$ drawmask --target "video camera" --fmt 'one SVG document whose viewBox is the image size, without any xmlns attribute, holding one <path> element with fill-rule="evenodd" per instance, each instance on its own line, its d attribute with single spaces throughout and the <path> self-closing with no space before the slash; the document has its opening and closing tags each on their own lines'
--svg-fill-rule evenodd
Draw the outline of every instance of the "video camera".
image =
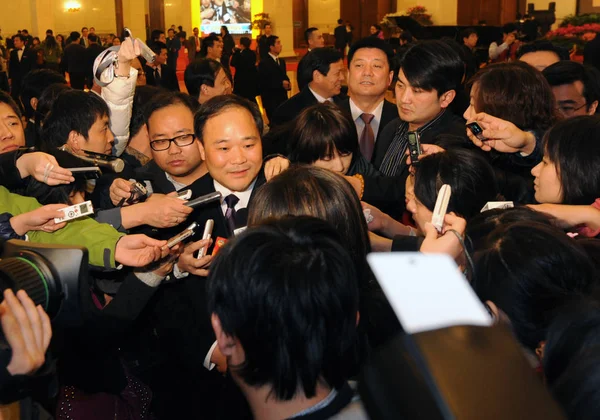
<svg viewBox="0 0 600 420">
<path fill-rule="evenodd" d="M 40 304 L 52 320 L 53 326 L 60 327 L 73 327 L 81 325 L 83 321 L 81 310 L 82 294 L 87 292 L 88 252 L 86 248 L 67 246 L 37 244 L 19 240 L 10 240 L 4 243 L 0 242 L 0 293 L 9 288 L 15 292 L 22 289 L 26 292 L 36 305 Z M 4 298 L 0 294 L 0 301 Z"/>
</svg>

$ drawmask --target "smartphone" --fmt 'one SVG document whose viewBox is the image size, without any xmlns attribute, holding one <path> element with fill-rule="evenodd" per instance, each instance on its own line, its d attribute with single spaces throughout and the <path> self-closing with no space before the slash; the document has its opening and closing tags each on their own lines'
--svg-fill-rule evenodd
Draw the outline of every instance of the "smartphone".
<svg viewBox="0 0 600 420">
<path fill-rule="evenodd" d="M 481 126 L 476 122 L 471 123 L 467 124 L 467 128 L 470 130 L 472 134 L 482 141 L 486 141 L 487 140 L 483 135 L 483 130 Z"/>
<path fill-rule="evenodd" d="M 459 325 L 491 326 L 494 320 L 487 311 L 464 276 L 460 272 L 455 262 L 449 256 L 442 254 L 404 253 L 372 253 L 367 256 L 367 260 L 376 278 L 405 332 L 411 334 Z"/>
<path fill-rule="evenodd" d="M 444 222 L 444 218 L 446 214 L 449 202 L 451 195 L 451 187 L 447 184 L 443 184 L 439 191 L 434 210 L 432 219 L 431 223 L 441 234 Z"/>
<path fill-rule="evenodd" d="M 202 240 L 210 239 L 212 234 L 212 232 L 214 225 L 214 220 L 209 218 L 206 222 L 203 233 Z M 199 259 L 205 256 L 208 248 L 208 246 L 206 246 L 199 249 L 197 258 Z"/>
<path fill-rule="evenodd" d="M 419 134 L 415 131 L 410 131 L 412 132 L 408 132 L 408 145 L 409 153 L 412 165 L 418 166 L 419 161 L 419 157 L 421 154 L 420 142 L 420 138 Z"/>
<path fill-rule="evenodd" d="M 183 231 L 170 239 L 169 240 L 167 244 L 167 247 L 171 248 L 173 247 L 184 240 L 194 235 L 197 224 L 198 223 L 194 222 Z"/>
</svg>

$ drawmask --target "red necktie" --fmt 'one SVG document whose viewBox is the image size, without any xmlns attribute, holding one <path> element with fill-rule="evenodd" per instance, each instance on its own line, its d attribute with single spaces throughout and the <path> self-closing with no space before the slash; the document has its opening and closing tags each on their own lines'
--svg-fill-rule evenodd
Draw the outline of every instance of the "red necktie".
<svg viewBox="0 0 600 420">
<path fill-rule="evenodd" d="M 374 145 L 375 139 L 373 130 L 370 124 L 374 117 L 373 114 L 364 113 L 359 116 L 364 121 L 365 125 L 360 138 L 359 143 L 361 154 L 369 161 L 371 160 L 373 153 L 374 149 Z"/>
</svg>

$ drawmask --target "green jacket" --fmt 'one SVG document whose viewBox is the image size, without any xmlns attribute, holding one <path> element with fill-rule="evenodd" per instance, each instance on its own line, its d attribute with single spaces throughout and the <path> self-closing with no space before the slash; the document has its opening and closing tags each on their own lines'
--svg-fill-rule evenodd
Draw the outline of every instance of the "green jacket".
<svg viewBox="0 0 600 420">
<path fill-rule="evenodd" d="M 115 258 L 116 243 L 123 235 L 109 225 L 98 223 L 91 218 L 85 217 L 68 222 L 65 227 L 53 233 L 49 233 L 41 231 L 28 231 L 29 241 L 38 243 L 68 245 L 87 247 L 89 254 L 89 264 L 110 269 L 116 267 Z M 13 215 L 17 215 L 31 211 L 42 206 L 33 198 L 11 193 L 4 187 L 0 186 L 0 213 L 9 213 Z"/>
</svg>

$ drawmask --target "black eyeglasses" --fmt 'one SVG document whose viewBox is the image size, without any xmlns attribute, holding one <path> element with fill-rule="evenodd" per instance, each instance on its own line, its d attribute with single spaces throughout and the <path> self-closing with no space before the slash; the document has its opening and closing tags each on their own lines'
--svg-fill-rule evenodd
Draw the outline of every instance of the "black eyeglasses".
<svg viewBox="0 0 600 420">
<path fill-rule="evenodd" d="M 173 141 L 178 147 L 182 147 L 190 145 L 194 142 L 195 139 L 194 134 L 185 134 L 169 139 L 162 139 L 151 141 L 150 144 L 151 148 L 155 151 L 161 151 L 168 150 L 170 147 Z"/>
</svg>

